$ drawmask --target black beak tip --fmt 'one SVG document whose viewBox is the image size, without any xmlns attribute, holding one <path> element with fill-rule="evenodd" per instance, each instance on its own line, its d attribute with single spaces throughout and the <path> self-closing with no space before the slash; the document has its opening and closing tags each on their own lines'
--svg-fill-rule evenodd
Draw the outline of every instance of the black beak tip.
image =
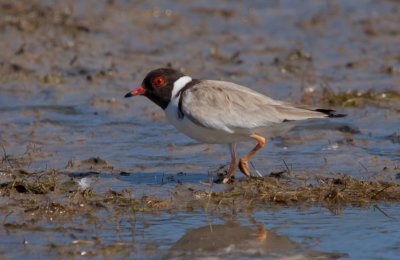
<svg viewBox="0 0 400 260">
<path fill-rule="evenodd" d="M 124 97 L 126 98 L 134 96 L 130 93 L 132 92 L 127 93 Z"/>
</svg>

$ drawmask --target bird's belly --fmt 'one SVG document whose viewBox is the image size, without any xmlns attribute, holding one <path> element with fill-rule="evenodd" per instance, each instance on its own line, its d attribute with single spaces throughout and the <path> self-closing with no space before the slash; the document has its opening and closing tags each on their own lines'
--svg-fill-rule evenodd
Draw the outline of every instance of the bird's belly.
<svg viewBox="0 0 400 260">
<path fill-rule="evenodd" d="M 203 143 L 216 144 L 224 144 L 233 143 L 246 140 L 250 137 L 242 135 L 234 134 L 221 130 L 212 129 L 203 127 L 194 123 L 186 116 L 182 118 L 178 118 L 177 114 L 169 113 L 166 110 L 166 116 L 169 122 L 177 128 L 181 132 L 191 138 L 198 141 Z"/>
</svg>

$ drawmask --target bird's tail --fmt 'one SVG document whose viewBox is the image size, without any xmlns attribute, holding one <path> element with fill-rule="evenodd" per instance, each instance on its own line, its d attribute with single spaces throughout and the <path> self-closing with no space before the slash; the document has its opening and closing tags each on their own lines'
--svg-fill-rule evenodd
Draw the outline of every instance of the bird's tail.
<svg viewBox="0 0 400 260">
<path fill-rule="evenodd" d="M 312 110 L 314 111 L 322 113 L 326 115 L 328 116 L 326 117 L 333 118 L 345 117 L 348 115 L 344 114 L 337 114 L 335 110 L 327 109 L 314 109 L 316 110 Z"/>
</svg>

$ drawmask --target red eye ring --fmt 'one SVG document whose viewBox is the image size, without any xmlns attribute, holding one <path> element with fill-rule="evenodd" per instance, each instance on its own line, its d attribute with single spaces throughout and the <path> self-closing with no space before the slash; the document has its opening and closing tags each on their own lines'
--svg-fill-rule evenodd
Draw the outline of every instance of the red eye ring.
<svg viewBox="0 0 400 260">
<path fill-rule="evenodd" d="M 162 76 L 157 76 L 153 78 L 152 83 L 155 87 L 160 88 L 164 86 L 165 82 L 165 78 Z"/>
</svg>

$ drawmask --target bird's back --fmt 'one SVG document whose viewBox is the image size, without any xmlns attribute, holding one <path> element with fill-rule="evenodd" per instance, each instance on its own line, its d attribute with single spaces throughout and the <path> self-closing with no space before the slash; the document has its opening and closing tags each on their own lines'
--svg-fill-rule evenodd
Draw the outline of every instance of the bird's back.
<svg viewBox="0 0 400 260">
<path fill-rule="evenodd" d="M 328 115 L 317 111 L 301 108 L 279 101 L 273 99 L 248 88 L 230 82 L 206 80 L 201 82 L 194 86 L 184 94 L 182 107 L 184 112 L 196 122 L 208 128 L 229 129 L 246 128 L 251 129 L 261 127 L 267 127 L 277 123 L 281 123 L 287 121 L 294 121 L 315 118 L 322 118 Z"/>
</svg>

